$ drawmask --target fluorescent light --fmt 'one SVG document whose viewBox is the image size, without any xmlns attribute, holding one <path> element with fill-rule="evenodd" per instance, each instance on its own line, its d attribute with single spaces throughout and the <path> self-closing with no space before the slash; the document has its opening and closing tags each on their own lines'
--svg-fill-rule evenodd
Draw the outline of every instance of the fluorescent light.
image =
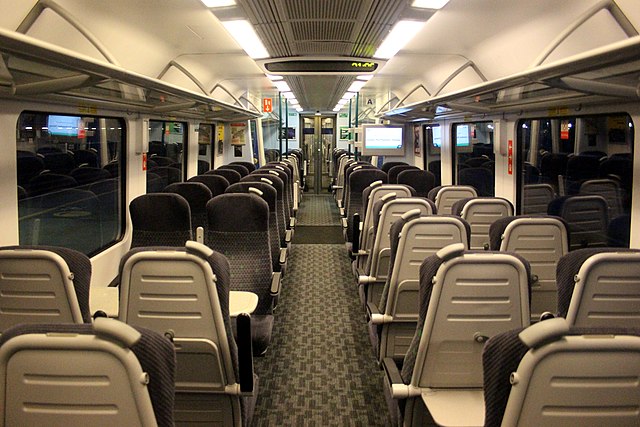
<svg viewBox="0 0 640 427">
<path fill-rule="evenodd" d="M 281 92 L 291 92 L 291 90 L 288 85 L 287 82 L 283 81 L 276 81 L 275 83 L 274 81 L 274 86 Z"/>
<path fill-rule="evenodd" d="M 226 29 L 251 58 L 257 59 L 270 57 L 262 42 L 249 22 L 245 20 L 234 20 L 232 21 L 223 21 L 222 23 Z"/>
<path fill-rule="evenodd" d="M 296 111 L 298 112 L 302 112 L 304 110 L 300 107 L 296 107 Z"/>
<path fill-rule="evenodd" d="M 283 79 L 283 76 L 277 75 L 273 75 L 267 74 L 266 76 L 272 81 L 278 81 Z"/>
<path fill-rule="evenodd" d="M 419 8 L 436 9 L 440 9 L 446 5 L 449 1 L 450 0 L 414 0 L 412 7 Z"/>
<path fill-rule="evenodd" d="M 321 116 L 322 115 L 318 110 L 315 114 L 315 116 Z"/>
<path fill-rule="evenodd" d="M 235 0 L 201 0 L 206 7 L 213 8 L 231 6 L 236 4 Z"/>
<path fill-rule="evenodd" d="M 290 91 L 286 92 L 283 92 L 282 94 L 285 98 L 290 99 L 295 99 L 295 95 Z"/>
<path fill-rule="evenodd" d="M 356 95 L 356 92 L 348 91 L 343 95 L 342 99 L 348 100 L 352 98 Z"/>
<path fill-rule="evenodd" d="M 366 81 L 362 81 L 356 80 L 351 85 L 348 90 L 348 92 L 354 92 L 359 92 L 362 87 L 367 83 Z"/>
<path fill-rule="evenodd" d="M 367 81 L 371 80 L 373 77 L 373 75 L 360 75 L 356 77 L 358 80 Z"/>
<path fill-rule="evenodd" d="M 379 47 L 373 56 L 379 58 L 390 59 L 412 39 L 420 30 L 424 26 L 424 22 L 420 21 L 414 21 L 404 20 L 396 23 L 396 24 Z"/>
<path fill-rule="evenodd" d="M 299 105 L 299 101 L 297 99 L 293 98 L 294 99 L 289 99 L 289 103 L 295 106 L 298 105 Z"/>
</svg>

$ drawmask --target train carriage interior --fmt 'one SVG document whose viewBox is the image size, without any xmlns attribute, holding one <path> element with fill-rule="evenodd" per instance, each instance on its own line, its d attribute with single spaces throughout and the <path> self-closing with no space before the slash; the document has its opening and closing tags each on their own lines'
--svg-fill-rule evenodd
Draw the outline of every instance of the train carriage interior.
<svg viewBox="0 0 640 427">
<path fill-rule="evenodd" d="M 0 148 L 0 221 L 0 426 L 105 425 L 142 426 L 640 426 L 640 179 L 635 172 L 640 166 L 640 3 L 636 0 L 35 0 L 0 0 Z"/>
</svg>

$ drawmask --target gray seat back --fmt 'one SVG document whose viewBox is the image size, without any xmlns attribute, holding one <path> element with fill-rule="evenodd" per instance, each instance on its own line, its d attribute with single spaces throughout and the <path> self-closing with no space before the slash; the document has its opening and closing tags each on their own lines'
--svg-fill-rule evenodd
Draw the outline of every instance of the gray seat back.
<svg viewBox="0 0 640 427">
<path fill-rule="evenodd" d="M 621 249 L 617 251 L 609 250 L 605 251 L 589 250 L 578 251 L 570 265 L 579 265 L 579 270 L 573 276 L 573 290 L 566 313 L 568 324 L 583 327 L 637 327 L 640 314 L 640 260 L 640 251 Z M 559 311 L 565 313 L 566 296 L 562 304 Z M 569 274 L 574 271 L 567 271 L 562 274 Z"/>
<path fill-rule="evenodd" d="M 556 199 L 550 203 L 548 210 L 548 214 L 559 216 L 565 220 L 568 226 L 570 246 L 571 250 L 590 247 L 605 247 L 607 243 L 608 211 L 607 201 L 601 196 L 595 195 L 580 195 L 576 196 L 567 196 Z"/>
<path fill-rule="evenodd" d="M 347 240 L 351 242 L 354 224 L 353 221 L 353 215 L 358 213 L 362 219 L 366 206 L 363 206 L 362 199 L 363 191 L 372 183 L 378 181 L 386 183 L 387 179 L 386 173 L 377 169 L 370 168 L 368 169 L 362 169 L 354 170 L 349 177 L 349 193 L 345 210 L 347 218 Z"/>
<path fill-rule="evenodd" d="M 593 194 L 602 196 L 607 202 L 609 218 L 612 219 L 618 217 L 623 213 L 622 202 L 622 197 L 620 188 L 617 182 L 611 179 L 592 179 L 583 182 L 580 186 L 579 193 L 582 194 Z"/>
<path fill-rule="evenodd" d="M 405 213 L 402 218 L 394 223 L 391 230 L 391 250 L 392 254 L 390 272 L 380 299 L 379 309 L 389 320 L 384 323 L 381 331 L 379 359 L 386 357 L 402 360 L 408 349 L 414 335 L 419 312 L 419 273 L 422 262 L 442 248 L 455 243 L 461 243 L 464 249 L 468 249 L 468 226 L 463 219 L 451 216 L 419 216 L 418 210 Z"/>
<path fill-rule="evenodd" d="M 472 186 L 454 185 L 442 186 L 437 192 L 434 200 L 438 214 L 443 215 L 452 213 L 452 207 L 455 202 L 462 199 L 473 197 L 477 197 L 476 191 Z"/>
<path fill-rule="evenodd" d="M 201 244 L 189 240 L 184 248 L 139 248 L 128 253 L 122 261 L 120 269 L 120 318 L 129 324 L 150 329 L 162 334 L 171 331 L 176 349 L 177 366 L 176 377 L 176 422 L 192 422 L 198 419 L 213 423 L 222 423 L 226 420 L 235 420 L 235 425 L 239 424 L 241 417 L 239 394 L 232 391 L 239 381 L 237 351 L 229 316 L 229 263 L 225 257 Z"/>
<path fill-rule="evenodd" d="M 479 197 L 456 201 L 452 207 L 452 213 L 460 216 L 468 222 L 471 228 L 470 245 L 470 249 L 489 249 L 489 229 L 492 223 L 501 218 L 513 215 L 513 207 L 509 201 L 505 199 L 496 197 Z"/>
<path fill-rule="evenodd" d="M 167 338 L 147 330 L 138 330 L 113 319 L 100 318 L 92 325 L 44 324 L 20 325 L 9 330 L 0 339 L 0 425 L 59 426 L 119 425 L 152 427 L 156 426 L 167 427 L 173 426 L 173 385 L 175 364 L 173 347 Z"/>
<path fill-rule="evenodd" d="M 338 188 L 336 189 L 336 193 L 335 195 L 336 201 L 342 203 L 344 191 L 345 182 L 344 177 L 347 166 L 351 163 L 355 162 L 354 158 L 346 155 L 342 157 L 341 156 L 338 168 L 337 183 Z"/>
<path fill-rule="evenodd" d="M 408 186 L 395 184 L 384 184 L 379 181 L 375 181 L 381 183 L 373 187 L 369 193 L 366 202 L 363 198 L 363 206 L 366 207 L 364 215 L 361 238 L 361 249 L 370 248 L 372 243 L 370 240 L 373 235 L 373 222 L 372 213 L 373 207 L 377 201 L 381 199 L 385 195 L 391 193 L 395 193 L 397 198 L 412 197 L 413 195 L 410 188 Z"/>
<path fill-rule="evenodd" d="M 568 328 L 561 319 L 552 319 L 532 326 L 516 335 L 516 331 L 508 333 L 487 344 L 488 352 L 485 362 L 485 374 L 492 380 L 485 394 L 487 402 L 486 426 L 569 426 L 635 426 L 640 424 L 640 412 L 629 408 L 637 408 L 640 397 L 640 386 L 636 380 L 640 374 L 640 338 L 638 329 L 618 330 L 612 328 L 596 329 Z M 510 368 L 508 373 L 500 371 L 500 365 Z M 517 367 L 513 369 L 514 361 Z"/>
<path fill-rule="evenodd" d="M 18 246 L 1 248 L 0 253 L 0 333 L 14 325 L 26 323 L 91 323 L 91 314 L 89 308 L 89 291 L 91 275 L 91 263 L 87 256 L 70 249 L 41 246 Z"/>
<path fill-rule="evenodd" d="M 549 204 L 555 197 L 555 192 L 553 187 L 549 184 L 528 184 L 523 187 L 522 205 L 521 210 L 522 214 L 530 215 L 535 214 L 546 214 Z"/>
<path fill-rule="evenodd" d="M 370 256 L 370 261 L 367 265 L 368 269 L 368 275 L 375 278 L 377 282 L 385 283 L 390 267 L 391 249 L 390 233 L 392 224 L 397 220 L 405 213 L 418 208 L 422 216 L 433 215 L 434 209 L 428 200 L 419 198 L 402 198 L 390 200 L 384 204 L 381 210 L 375 237 Z M 379 303 L 383 286 L 378 287 L 373 287 L 367 294 L 367 301 Z"/>
<path fill-rule="evenodd" d="M 517 253 L 529 262 L 534 279 L 531 290 L 531 320 L 538 320 L 543 312 L 555 312 L 557 305 L 557 297 L 556 268 L 561 257 L 568 253 L 568 234 L 565 224 L 559 217 L 509 217 L 498 221 L 492 225 L 490 234 L 498 240 L 491 245 L 491 249 L 506 252 Z"/>
<path fill-rule="evenodd" d="M 402 375 L 405 381 L 410 380 L 411 385 L 422 388 L 483 388 L 482 355 L 484 342 L 490 337 L 508 330 L 527 326 L 530 320 L 529 305 L 529 269 L 526 261 L 516 255 L 497 252 L 483 252 L 475 253 L 465 252 L 461 243 L 446 247 L 424 261 L 420 274 L 420 315 L 417 329 L 403 365 Z"/>
</svg>

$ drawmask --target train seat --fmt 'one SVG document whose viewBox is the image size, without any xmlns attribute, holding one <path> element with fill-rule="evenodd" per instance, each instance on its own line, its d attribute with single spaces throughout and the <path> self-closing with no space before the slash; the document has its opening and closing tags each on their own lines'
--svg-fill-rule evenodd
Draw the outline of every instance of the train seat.
<svg viewBox="0 0 640 427">
<path fill-rule="evenodd" d="M 210 164 L 209 162 L 204 160 L 198 159 L 197 166 L 197 175 L 201 175 L 205 173 L 211 169 Z"/>
<path fill-rule="evenodd" d="M 391 412 L 403 419 L 404 425 L 423 425 L 435 422 L 439 425 L 482 425 L 484 412 L 483 391 L 482 350 L 487 339 L 504 331 L 529 326 L 529 264 L 517 255 L 495 252 L 466 252 L 463 244 L 458 243 L 444 248 L 426 259 L 420 267 L 419 315 L 417 328 L 400 370 L 392 358 L 382 359 L 386 374 L 385 391 Z M 400 412 L 399 399 L 405 399 L 404 412 Z"/>
<path fill-rule="evenodd" d="M 363 206 L 362 197 L 363 191 L 373 182 L 378 181 L 387 182 L 387 174 L 376 168 L 374 169 L 359 169 L 352 172 L 349 177 L 348 196 L 345 209 L 346 217 L 343 221 L 343 228 L 346 233 L 346 238 L 347 242 L 352 243 L 354 238 L 354 229 L 357 228 L 358 232 L 356 237 L 359 239 L 360 221 L 356 223 L 354 216 L 357 213 L 359 218 L 363 213 L 365 206 Z"/>
<path fill-rule="evenodd" d="M 469 224 L 471 228 L 470 243 L 470 249 L 479 249 L 477 250 L 489 249 L 489 230 L 492 223 L 502 218 L 513 215 L 514 211 L 512 204 L 507 200 L 503 198 L 493 197 L 478 197 L 458 200 L 452 206 L 452 214 L 459 216 L 466 220 Z"/>
<path fill-rule="evenodd" d="M 563 319 L 551 319 L 536 324 L 524 330 L 518 329 L 497 335 L 487 342 L 483 356 L 485 412 L 485 427 L 514 426 L 576 425 L 585 426 L 623 425 L 631 426 L 640 424 L 640 411 L 627 409 L 638 408 L 639 392 L 637 379 L 640 375 L 640 329 L 590 328 L 569 327 Z"/>
<path fill-rule="evenodd" d="M 353 251 L 353 255 L 357 256 L 354 266 L 356 271 L 362 271 L 366 265 L 367 259 L 373 243 L 372 238 L 374 231 L 372 215 L 373 205 L 383 196 L 392 192 L 396 194 L 396 197 L 411 197 L 416 195 L 411 187 L 402 185 L 384 184 L 379 180 L 372 183 L 363 191 L 362 202 L 364 208 L 363 213 L 360 219 L 361 223 L 360 238 L 357 252 Z"/>
<path fill-rule="evenodd" d="M 71 249 L 47 246 L 10 246 L 0 248 L 0 333 L 14 325 L 24 323 L 90 323 L 89 293 L 92 269 L 91 262 L 86 255 Z"/>
<path fill-rule="evenodd" d="M 388 180 L 390 184 L 398 184 L 397 180 L 400 173 L 404 171 L 411 170 L 420 170 L 418 167 L 410 165 L 398 165 L 391 168 L 388 173 Z"/>
<path fill-rule="evenodd" d="M 99 181 L 105 180 L 111 178 L 111 174 L 107 171 L 103 169 L 89 166 L 83 166 L 72 170 L 69 175 L 70 176 L 75 179 L 78 185 L 84 185 Z"/>
<path fill-rule="evenodd" d="M 288 175 L 283 166 L 271 164 L 273 165 L 266 165 L 252 173 L 252 175 L 268 175 L 277 177 L 283 182 L 283 198 L 285 213 L 285 219 L 287 220 L 288 228 L 295 228 L 295 221 L 293 207 L 293 202 L 291 182 Z"/>
<path fill-rule="evenodd" d="M 207 204 L 208 228 L 206 239 L 207 246 L 225 255 L 229 260 L 231 276 L 231 290 L 249 291 L 258 295 L 259 300 L 258 305 L 252 316 L 252 332 L 254 352 L 258 354 L 264 353 L 270 344 L 273 321 L 273 308 L 280 291 L 280 272 L 273 272 L 269 242 L 269 210 L 267 202 L 257 195 L 249 193 L 228 193 L 215 197 Z"/>
<path fill-rule="evenodd" d="M 350 164 L 345 171 L 344 184 L 344 188 L 341 205 L 340 212 L 341 217 L 347 217 L 347 211 L 348 201 L 351 195 L 350 190 L 350 177 L 352 173 L 358 170 L 365 169 L 374 169 L 378 170 L 379 169 L 375 166 L 363 161 L 357 161 L 357 162 Z M 360 201 L 362 195 L 361 192 L 357 194 L 357 197 Z M 385 178 L 384 183 L 388 182 L 388 178 Z"/>
<path fill-rule="evenodd" d="M 618 183 L 612 179 L 591 179 L 582 182 L 579 189 L 579 194 L 593 194 L 602 196 L 606 200 L 608 207 L 608 217 L 611 219 L 615 218 L 623 214 L 623 208 L 621 192 Z"/>
<path fill-rule="evenodd" d="M 541 214 L 547 214 L 549 204 L 553 201 L 556 196 L 554 189 L 550 184 L 543 183 L 541 184 L 525 184 L 523 189 L 522 214 L 526 215 Z"/>
<path fill-rule="evenodd" d="M 35 155 L 31 156 L 17 156 L 17 176 L 18 184 L 22 186 L 27 186 L 30 180 L 35 177 L 39 175 L 45 168 L 43 158 L 40 156 Z"/>
<path fill-rule="evenodd" d="M 67 175 L 44 171 L 30 180 L 26 188 L 29 195 L 31 197 L 37 196 L 62 190 L 77 187 L 78 184 L 76 180 Z"/>
<path fill-rule="evenodd" d="M 147 170 L 146 177 L 146 193 L 157 193 L 162 192 L 166 185 L 166 180 L 161 177 L 161 176 Z"/>
<path fill-rule="evenodd" d="M 105 425 L 149 426 L 173 427 L 175 355 L 173 347 L 166 338 L 152 331 L 134 328 L 114 319 L 98 318 L 94 324 L 77 325 L 71 324 L 37 324 L 16 326 L 6 331 L 0 339 L 0 411 L 2 418 L 0 425 L 13 425 L 19 420 L 20 425 L 41 426 L 61 425 L 68 426 Z"/>
<path fill-rule="evenodd" d="M 630 245 L 630 239 L 631 217 L 629 214 L 624 214 L 610 220 L 607 230 L 607 238 L 608 246 L 613 247 L 619 247 L 628 248 Z"/>
<path fill-rule="evenodd" d="M 213 197 L 214 197 L 220 194 L 223 194 L 227 187 L 230 185 L 228 180 L 222 176 L 218 175 L 213 175 L 204 173 L 206 174 L 196 176 L 189 178 L 188 182 L 198 182 L 203 184 L 207 186 L 211 192 Z"/>
<path fill-rule="evenodd" d="M 292 219 L 295 215 L 294 196 L 293 198 L 294 189 L 292 173 L 288 166 L 284 165 L 279 162 L 273 162 L 265 165 L 258 170 L 267 171 L 273 170 L 278 173 L 280 178 L 283 180 L 284 184 L 285 194 L 288 206 L 289 211 L 289 215 Z"/>
<path fill-rule="evenodd" d="M 273 187 L 276 191 L 276 219 L 278 223 L 278 230 L 280 241 L 280 246 L 283 247 L 289 248 L 291 242 L 293 230 L 287 228 L 288 224 L 286 218 L 287 218 L 284 205 L 284 183 L 278 176 L 269 174 L 265 175 L 263 174 L 253 173 L 241 180 L 242 183 L 246 182 L 249 183 L 265 183 Z"/>
<path fill-rule="evenodd" d="M 252 193 L 257 195 L 267 202 L 269 209 L 269 238 L 271 251 L 272 271 L 279 271 L 283 273 L 287 262 L 287 249 L 280 246 L 280 238 L 276 204 L 277 196 L 275 188 L 271 185 L 265 182 L 242 182 L 231 185 L 227 188 L 226 193 Z"/>
<path fill-rule="evenodd" d="M 174 183 L 182 181 L 182 170 L 172 166 L 159 166 L 147 170 L 161 177 L 163 184 L 162 188 Z"/>
<path fill-rule="evenodd" d="M 129 208 L 133 228 L 131 248 L 146 246 L 184 246 L 185 242 L 192 239 L 191 215 L 188 202 L 180 194 L 160 193 L 140 195 L 130 203 Z"/>
<path fill-rule="evenodd" d="M 640 250 L 616 248 L 588 248 L 573 251 L 562 257 L 558 263 L 557 272 L 558 294 L 558 315 L 567 319 L 569 325 L 584 327 L 637 327 L 640 314 L 640 302 L 638 298 L 640 294 Z"/>
<path fill-rule="evenodd" d="M 50 170 L 51 172 L 60 174 L 64 175 L 68 175 L 76 166 L 75 160 L 72 153 L 68 152 L 50 152 L 45 154 L 44 155 L 44 163 L 45 169 Z"/>
<path fill-rule="evenodd" d="M 168 166 L 175 162 L 174 158 L 168 157 L 165 155 L 166 151 L 165 154 L 151 154 L 148 159 L 152 161 L 161 167 L 164 166 Z M 150 153 L 151 151 L 151 146 L 150 148 Z M 163 148 L 165 148 L 164 146 L 163 144 Z"/>
<path fill-rule="evenodd" d="M 596 195 L 578 195 L 574 196 L 564 196 L 553 200 L 549 205 L 547 214 L 562 217 L 567 222 L 569 234 L 570 250 L 589 247 L 603 247 L 607 245 L 608 207 L 606 200 L 602 196 Z"/>
<path fill-rule="evenodd" d="M 222 170 L 227 169 L 234 170 L 240 174 L 241 178 L 247 176 L 250 172 L 248 168 L 242 165 L 236 164 L 227 164 L 219 167 L 218 170 Z"/>
<path fill-rule="evenodd" d="M 474 187 L 461 185 L 447 185 L 435 187 L 430 191 L 427 198 L 435 202 L 438 214 L 443 215 L 452 213 L 452 207 L 455 202 L 462 199 L 474 197 L 477 197 L 478 195 Z"/>
<path fill-rule="evenodd" d="M 422 216 L 434 215 L 436 211 L 433 202 L 426 199 L 413 197 L 409 198 L 395 198 L 395 193 L 389 193 L 381 198 L 375 205 L 372 212 L 375 231 L 373 237 L 373 245 L 364 270 L 358 273 L 359 294 L 364 307 L 369 301 L 377 304 L 380 300 L 383 286 L 387 279 L 390 267 L 391 249 L 390 233 L 392 224 L 399 219 L 405 213 L 418 208 Z"/>
<path fill-rule="evenodd" d="M 239 161 L 229 162 L 230 165 L 241 165 L 245 167 L 248 171 L 249 173 L 254 171 L 256 168 L 255 164 L 251 162 Z"/>
<path fill-rule="evenodd" d="M 472 186 L 476 191 L 478 196 L 483 197 L 491 197 L 495 195 L 494 186 L 495 179 L 493 170 L 482 166 L 477 167 L 471 167 L 460 170 L 458 174 L 458 184 L 463 185 Z"/>
<path fill-rule="evenodd" d="M 191 220 L 194 236 L 196 236 L 196 231 L 198 227 L 202 227 L 206 231 L 207 220 L 206 215 L 206 204 L 213 196 L 208 187 L 204 184 L 196 182 L 182 182 L 168 185 L 163 192 L 177 194 L 185 198 L 185 199 L 189 205 L 191 216 Z"/>
<path fill-rule="evenodd" d="M 401 161 L 390 161 L 383 163 L 380 169 L 388 174 L 391 168 L 396 167 L 394 166 L 408 165 L 408 163 Z"/>
<path fill-rule="evenodd" d="M 415 332 L 418 315 L 419 274 L 420 266 L 424 260 L 446 246 L 455 243 L 462 243 L 466 250 L 469 246 L 470 226 L 463 219 L 451 216 L 421 216 L 420 209 L 405 212 L 391 227 L 390 235 L 391 243 L 390 250 L 391 254 L 389 271 L 379 303 L 368 303 L 367 308 L 370 338 L 376 355 L 380 363 L 386 356 L 401 362 L 408 349 Z"/>
<path fill-rule="evenodd" d="M 229 183 L 229 185 L 239 182 L 242 177 L 239 172 L 231 169 L 223 169 L 219 168 L 217 169 L 208 171 L 204 175 L 215 175 L 224 177 Z"/>
<path fill-rule="evenodd" d="M 548 216 L 542 217 L 512 216 L 496 220 L 490 227 L 490 249 L 505 252 L 517 253 L 529 262 L 533 278 L 531 298 L 531 321 L 537 321 L 544 312 L 555 312 L 557 308 L 557 297 L 558 289 L 556 281 L 556 268 L 561 257 L 568 253 L 569 247 L 567 226 L 561 218 Z"/>
<path fill-rule="evenodd" d="M 421 197 L 428 197 L 429 191 L 435 187 L 436 177 L 432 172 L 418 169 L 410 169 L 402 171 L 398 174 L 397 181 L 398 184 L 408 185 L 415 190 L 416 196 Z"/>
<path fill-rule="evenodd" d="M 333 190 L 335 190 L 335 198 L 338 208 L 343 208 L 342 202 L 344 193 L 345 179 L 345 173 L 348 166 L 356 162 L 352 155 L 346 155 L 341 158 L 338 167 L 338 171 L 336 180 L 336 184 L 333 186 Z"/>
<path fill-rule="evenodd" d="M 249 425 L 257 393 L 251 358 L 251 346 L 250 332 L 240 328 L 237 348 L 234 337 L 229 308 L 230 294 L 230 266 L 226 257 L 199 243 L 190 241 L 182 248 L 138 248 L 131 251 L 124 257 L 120 267 L 120 318 L 128 324 L 149 329 L 171 337 L 176 349 L 176 400 L 174 412 L 177 426 L 198 422 L 210 425 Z"/>
<path fill-rule="evenodd" d="M 286 173 L 289 184 L 289 195 L 290 199 L 289 201 L 292 212 L 292 216 L 295 216 L 297 214 L 300 196 L 300 189 L 298 180 L 296 178 L 293 165 L 283 160 L 281 161 L 276 161 L 267 163 L 263 168 L 266 169 L 275 169 L 280 171 Z"/>
</svg>

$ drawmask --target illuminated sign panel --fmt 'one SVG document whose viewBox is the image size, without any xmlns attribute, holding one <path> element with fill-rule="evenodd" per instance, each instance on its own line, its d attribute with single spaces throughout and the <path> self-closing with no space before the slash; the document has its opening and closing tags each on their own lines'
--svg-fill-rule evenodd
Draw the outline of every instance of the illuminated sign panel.
<svg viewBox="0 0 640 427">
<path fill-rule="evenodd" d="M 378 63 L 373 61 L 359 60 L 293 60 L 291 61 L 286 61 L 265 63 L 264 67 L 271 73 L 365 73 L 375 71 L 378 67 Z"/>
</svg>

